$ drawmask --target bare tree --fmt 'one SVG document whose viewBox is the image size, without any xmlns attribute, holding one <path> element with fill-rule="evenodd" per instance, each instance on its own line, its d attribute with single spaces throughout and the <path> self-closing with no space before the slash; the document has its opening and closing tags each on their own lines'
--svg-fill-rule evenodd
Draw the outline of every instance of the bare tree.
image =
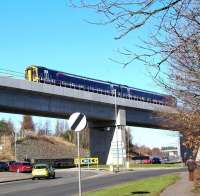
<svg viewBox="0 0 200 196">
<path fill-rule="evenodd" d="M 161 150 L 159 148 L 155 147 L 151 149 L 151 155 L 154 156 L 161 156 Z"/>
<path fill-rule="evenodd" d="M 132 136 L 130 127 L 126 127 L 125 132 L 125 137 L 126 145 L 126 149 L 127 157 L 130 158 L 130 156 L 133 152 L 134 149 L 133 148 Z"/>
<path fill-rule="evenodd" d="M 160 69 L 160 65 L 164 63 L 170 56 L 162 58 L 162 49 L 153 43 L 153 40 L 166 41 L 167 35 L 164 29 L 170 26 L 174 28 L 178 28 L 178 23 L 184 23 L 191 19 L 185 15 L 194 15 L 195 10 L 199 8 L 199 4 L 198 0 L 167 0 L 163 1 L 159 0 L 117 0 L 99 0 L 95 1 L 89 0 L 81 0 L 79 1 L 69 0 L 70 4 L 74 7 L 91 9 L 95 11 L 100 18 L 99 21 L 94 21 L 94 19 L 91 19 L 90 23 L 100 25 L 114 25 L 118 33 L 115 39 L 121 39 L 133 33 L 137 30 L 143 30 L 143 27 L 149 27 L 149 35 L 145 40 L 141 38 L 143 40 L 141 46 L 138 46 L 143 49 L 141 54 L 135 52 L 130 49 L 124 49 L 119 52 L 127 57 L 127 61 L 121 63 L 125 66 L 134 61 L 135 60 L 139 60 L 146 64 L 154 65 Z"/>
<path fill-rule="evenodd" d="M 101 21 L 90 21 L 90 23 L 101 25 L 114 25 L 118 33 L 115 39 L 121 39 L 130 35 L 137 31 L 142 31 L 144 27 L 149 28 L 149 35 L 144 38 L 140 38 L 141 42 L 137 53 L 133 51 L 127 46 L 125 49 L 119 50 L 120 54 L 125 56 L 126 60 L 121 62 L 120 60 L 116 59 L 113 60 L 125 66 L 138 60 L 154 70 L 150 70 L 150 73 L 157 84 L 161 86 L 170 94 L 177 98 L 179 105 L 178 113 L 173 115 L 169 114 L 165 114 L 166 124 L 169 127 L 179 129 L 186 139 L 186 144 L 193 148 L 197 148 L 199 146 L 200 132 L 199 128 L 200 104 L 200 4 L 199 0 L 164 0 L 166 1 L 156 0 L 101 0 L 94 1 L 88 0 L 82 0 L 75 4 L 75 1 L 71 0 L 71 5 L 75 7 L 91 9 L 95 11 L 99 17 Z"/>
<path fill-rule="evenodd" d="M 160 85 L 164 87 L 173 95 L 178 99 L 179 107 L 176 114 L 173 115 L 169 114 L 159 114 L 165 117 L 167 126 L 173 128 L 179 129 L 185 139 L 185 145 L 186 145 L 196 151 L 200 144 L 200 126 L 199 122 L 200 110 L 200 7 L 184 14 L 185 19 L 184 23 L 177 24 L 176 28 L 169 26 L 169 28 L 166 28 L 166 32 L 169 34 L 168 41 L 164 42 L 156 42 L 163 50 L 163 56 L 170 56 L 167 60 L 168 70 L 161 76 L 157 76 L 156 82 Z"/>
<path fill-rule="evenodd" d="M 0 137 L 1 139 L 4 138 L 3 146 L 3 151 L 2 150 L 1 154 L 3 153 L 4 157 L 8 159 L 12 157 L 14 155 L 15 135 L 15 128 L 12 121 L 10 119 L 9 121 L 1 120 L 0 123 Z M 10 143 L 12 145 L 7 145 Z"/>
<path fill-rule="evenodd" d="M 60 136 L 66 131 L 65 128 L 65 123 L 63 121 L 57 120 L 56 123 L 55 130 L 55 134 L 56 136 Z"/>
<path fill-rule="evenodd" d="M 34 123 L 32 119 L 32 116 L 26 115 L 25 116 L 24 114 L 23 119 L 21 123 L 21 130 L 20 128 L 21 132 L 21 135 L 24 136 L 24 133 L 27 132 L 34 132 L 35 131 L 35 127 Z"/>
<path fill-rule="evenodd" d="M 128 59 L 124 62 L 120 62 L 125 66 L 137 60 L 142 61 L 143 63 L 156 69 L 157 70 L 152 72 L 154 77 L 159 79 L 165 77 L 165 72 L 176 67 L 176 63 L 172 66 L 168 64 L 176 55 L 180 50 L 179 40 L 183 38 L 182 42 L 189 44 L 195 40 L 200 40 L 195 36 L 199 36 L 200 16 L 200 5 L 199 0 L 167 0 L 163 1 L 159 0 L 117 0 L 99 0 L 95 1 L 87 0 L 82 0 L 78 1 L 69 0 L 72 6 L 82 8 L 93 9 L 100 17 L 100 21 L 93 21 L 92 24 L 107 25 L 111 24 L 114 25 L 118 33 L 115 39 L 121 39 L 133 33 L 137 30 L 142 31 L 144 27 L 149 28 L 149 36 L 141 39 L 141 45 L 138 46 L 141 52 L 135 52 L 128 48 L 118 51 L 123 55 L 125 55 Z M 164 74 L 161 70 L 161 65 L 163 65 Z M 119 62 L 116 58 L 115 61 Z M 168 66 L 168 69 L 165 67 Z M 190 57 L 192 57 L 191 53 Z"/>
<path fill-rule="evenodd" d="M 37 125 L 37 134 L 40 135 L 45 135 L 45 131 L 44 126 L 43 127 L 41 120 Z"/>
<path fill-rule="evenodd" d="M 11 120 L 8 121 L 2 120 L 0 122 L 0 135 L 14 135 L 14 133 L 15 129 L 13 124 Z"/>
<path fill-rule="evenodd" d="M 46 120 L 44 125 L 45 135 L 50 135 L 51 134 L 50 127 L 50 121 L 48 120 Z"/>
</svg>

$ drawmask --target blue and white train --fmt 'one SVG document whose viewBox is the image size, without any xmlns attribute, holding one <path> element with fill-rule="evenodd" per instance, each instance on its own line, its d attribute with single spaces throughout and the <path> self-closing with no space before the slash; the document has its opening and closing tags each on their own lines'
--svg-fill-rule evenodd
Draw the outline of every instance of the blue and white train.
<svg viewBox="0 0 200 196">
<path fill-rule="evenodd" d="M 176 100 L 175 98 L 171 96 L 153 92 L 149 91 L 147 91 L 128 86 L 100 80 L 93 79 L 76 75 L 49 69 L 45 67 L 42 67 L 33 65 L 26 68 L 25 73 L 25 77 L 27 80 L 36 82 L 45 83 L 62 86 L 64 87 L 77 89 L 96 93 L 103 94 L 110 96 L 115 96 L 127 99 L 134 100 L 156 104 L 171 106 L 176 106 Z"/>
</svg>

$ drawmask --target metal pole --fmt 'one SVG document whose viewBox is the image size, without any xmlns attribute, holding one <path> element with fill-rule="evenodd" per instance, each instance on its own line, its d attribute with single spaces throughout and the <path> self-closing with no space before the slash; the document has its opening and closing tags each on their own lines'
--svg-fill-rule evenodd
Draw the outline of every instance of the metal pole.
<svg viewBox="0 0 200 196">
<path fill-rule="evenodd" d="M 118 139 L 118 134 L 117 119 L 117 102 L 116 97 L 117 99 L 117 92 L 115 88 L 115 125 L 116 137 L 117 151 L 117 171 L 119 171 L 119 154 Z"/>
<path fill-rule="evenodd" d="M 81 174 L 80 159 L 80 146 L 79 141 L 80 143 L 79 136 L 79 131 L 77 131 L 77 138 L 78 152 L 78 172 L 79 186 L 79 196 L 81 196 Z"/>
<path fill-rule="evenodd" d="M 17 161 L 17 151 L 16 146 L 17 148 L 16 144 L 16 140 L 17 140 L 16 136 L 16 132 L 14 132 L 14 136 L 15 146 L 15 161 Z"/>
</svg>

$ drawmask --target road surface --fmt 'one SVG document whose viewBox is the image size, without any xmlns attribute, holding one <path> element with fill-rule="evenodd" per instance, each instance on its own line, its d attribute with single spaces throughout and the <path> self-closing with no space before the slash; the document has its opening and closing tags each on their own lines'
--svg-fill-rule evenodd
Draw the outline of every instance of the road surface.
<svg viewBox="0 0 200 196">
<path fill-rule="evenodd" d="M 34 181 L 30 180 L 15 182 L 10 183 L 0 184 L 0 195 L 9 196 L 65 196 L 76 195 L 78 192 L 78 176 L 76 171 L 66 171 L 62 173 L 61 172 L 57 173 L 56 179 L 45 180 L 36 180 Z M 82 191 L 88 191 L 100 189 L 112 185 L 135 180 L 147 178 L 148 177 L 157 176 L 170 173 L 183 171 L 183 169 L 164 169 L 160 170 L 130 171 L 115 173 L 117 174 L 106 173 L 102 173 L 98 174 L 94 171 L 82 171 Z"/>
</svg>

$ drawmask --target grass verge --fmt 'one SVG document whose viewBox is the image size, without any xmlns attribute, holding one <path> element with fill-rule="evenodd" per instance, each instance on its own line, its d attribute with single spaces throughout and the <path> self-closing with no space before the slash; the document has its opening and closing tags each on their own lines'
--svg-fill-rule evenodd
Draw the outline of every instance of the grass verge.
<svg viewBox="0 0 200 196">
<path fill-rule="evenodd" d="M 142 168 L 151 169 L 162 169 L 167 168 L 165 169 L 174 168 L 184 168 L 183 163 L 177 163 L 171 164 L 167 163 L 163 164 L 136 164 L 132 163 L 129 165 L 129 169 L 144 169 Z M 98 167 L 95 165 L 91 165 L 89 166 L 90 170 L 91 168 L 93 169 L 97 169 L 97 168 L 109 171 L 110 170 L 110 166 L 108 165 L 99 165 Z M 120 170 L 123 170 L 127 168 L 123 167 L 120 164 Z M 88 168 L 88 166 L 86 165 L 84 166 L 81 167 L 83 168 Z M 116 165 L 114 165 L 114 170 L 116 169 Z"/>
<path fill-rule="evenodd" d="M 146 168 L 182 168 L 183 166 L 183 164 L 182 163 L 168 164 L 137 164 L 131 163 L 129 166 L 130 169 Z M 98 168 L 106 170 L 109 170 L 110 168 L 110 166 L 108 165 L 99 165 Z M 93 168 L 95 169 L 98 167 L 95 165 L 90 165 L 89 168 Z M 83 168 L 88 168 L 88 166 L 86 165 L 84 166 L 81 167 Z M 120 166 L 120 169 L 124 169 L 124 167 Z M 116 168 L 116 164 L 114 167 Z"/>
<path fill-rule="evenodd" d="M 196 185 L 194 191 L 194 193 L 200 195 L 200 185 Z"/>
<path fill-rule="evenodd" d="M 183 165 L 182 163 L 169 164 L 165 163 L 167 164 L 135 164 L 131 163 L 130 166 L 130 168 L 172 168 L 176 167 L 180 168 L 184 166 Z"/>
<path fill-rule="evenodd" d="M 171 184 L 175 183 L 176 180 L 180 178 L 179 177 L 178 174 L 172 174 L 170 175 L 165 175 L 157 177 L 148 178 L 143 180 L 140 180 L 132 182 L 122 184 L 113 186 L 108 188 L 91 192 L 84 193 L 83 195 L 86 196 L 159 196 L 162 191 L 168 186 Z"/>
</svg>

